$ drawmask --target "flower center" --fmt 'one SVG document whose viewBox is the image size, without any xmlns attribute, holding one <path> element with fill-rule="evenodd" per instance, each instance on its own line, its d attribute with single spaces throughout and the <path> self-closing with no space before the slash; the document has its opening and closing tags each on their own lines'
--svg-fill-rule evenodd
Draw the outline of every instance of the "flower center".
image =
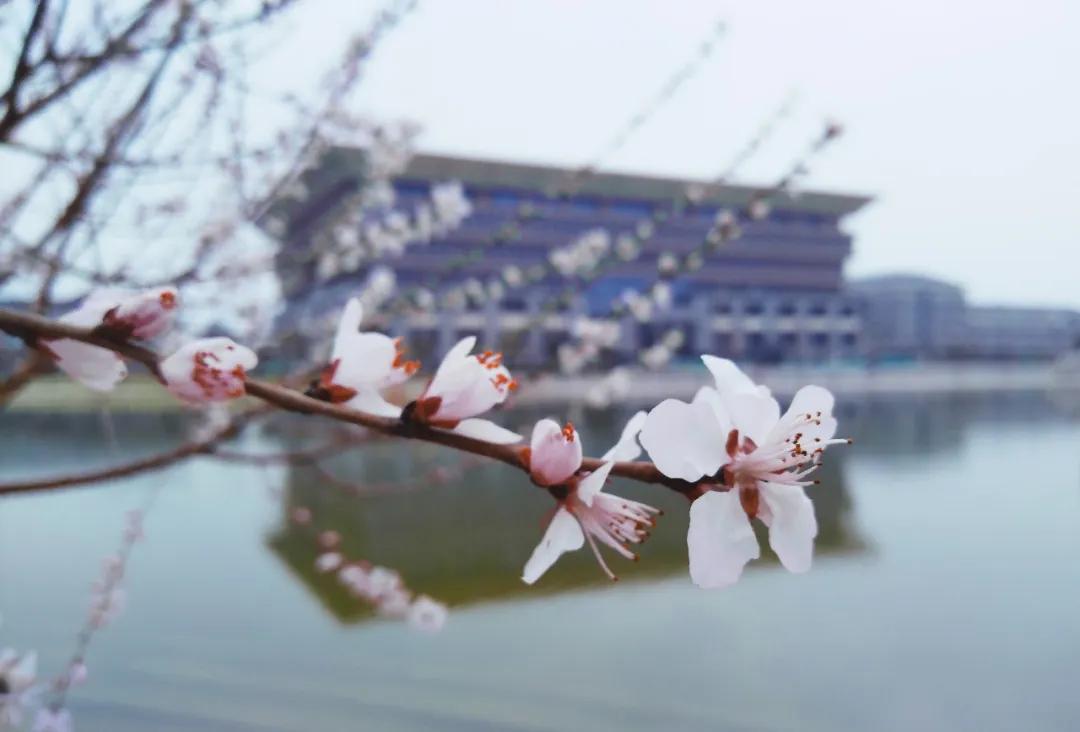
<svg viewBox="0 0 1080 732">
<path fill-rule="evenodd" d="M 499 352 L 485 351 L 475 357 L 484 367 L 491 370 L 499 368 L 502 364 L 503 355 Z"/>
<path fill-rule="evenodd" d="M 176 304 L 176 295 L 170 291 L 164 291 L 159 296 L 159 301 L 162 307 L 166 310 L 170 310 L 174 308 Z"/>
<path fill-rule="evenodd" d="M 403 339 L 399 337 L 394 339 L 395 357 L 392 363 L 392 367 L 403 370 L 406 375 L 410 376 L 420 368 L 421 364 L 419 360 L 405 360 L 405 348 L 403 343 Z"/>
</svg>

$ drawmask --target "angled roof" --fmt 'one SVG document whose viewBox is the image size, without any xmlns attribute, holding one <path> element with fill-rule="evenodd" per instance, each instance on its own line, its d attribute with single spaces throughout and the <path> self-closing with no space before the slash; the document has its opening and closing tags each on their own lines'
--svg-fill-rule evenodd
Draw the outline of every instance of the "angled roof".
<svg viewBox="0 0 1080 732">
<path fill-rule="evenodd" d="M 413 157 L 402 177 L 429 179 L 457 179 L 467 184 L 482 186 L 505 187 L 546 192 L 565 182 L 574 169 L 553 166 L 428 154 L 420 154 Z M 684 179 L 627 173 L 599 172 L 588 177 L 578 190 L 584 194 L 651 200 L 671 200 L 681 195 L 689 184 L 708 185 L 709 181 L 698 179 Z M 839 215 L 852 213 L 870 202 L 873 198 L 866 196 L 807 191 L 794 198 L 785 194 L 775 198 L 776 205 L 781 208 Z M 724 185 L 710 192 L 707 201 L 723 205 L 739 205 L 748 203 L 763 188 L 746 185 Z"/>
</svg>

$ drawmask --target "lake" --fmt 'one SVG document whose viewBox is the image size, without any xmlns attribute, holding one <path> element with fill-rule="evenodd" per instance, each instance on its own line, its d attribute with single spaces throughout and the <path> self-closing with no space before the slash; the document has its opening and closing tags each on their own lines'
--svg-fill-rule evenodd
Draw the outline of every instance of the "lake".
<svg viewBox="0 0 1080 732">
<path fill-rule="evenodd" d="M 120 541 L 126 511 L 146 507 L 145 540 L 134 548 L 126 577 L 127 610 L 96 636 L 88 656 L 89 680 L 69 700 L 79 731 L 452 730 L 1074 730 L 1080 727 L 1080 398 L 1018 393 L 840 400 L 840 430 L 857 444 L 829 452 L 820 485 L 811 489 L 822 530 L 813 571 L 792 576 L 768 558 L 752 566 L 738 585 L 723 591 L 698 591 L 686 575 L 686 499 L 658 488 L 614 482 L 609 490 L 660 505 L 666 512 L 637 565 L 608 557 L 621 582 L 606 581 L 586 550 L 565 558 L 531 589 L 517 579 L 553 502 L 521 475 L 503 466 L 474 464 L 438 447 L 377 441 L 327 463 L 333 475 L 373 488 L 359 496 L 307 468 L 200 460 L 99 487 L 0 499 L 0 646 L 37 649 L 46 674 L 62 668 L 86 613 L 90 585 Z M 4 479 L 86 469 L 169 448 L 184 437 L 188 415 L 0 414 L 0 470 Z M 314 568 L 318 531 L 338 531 L 346 555 L 397 569 L 410 587 L 451 604 L 443 632 L 431 635 L 373 614 Z M 246 434 L 237 449 L 256 451 L 319 442 L 320 425 L 289 419 Z M 611 444 L 628 414 L 571 410 L 589 453 L 598 455 Z M 312 510 L 311 526 L 296 525 L 288 516 L 299 505 Z M 513 411 L 517 420 L 555 412 Z"/>
</svg>

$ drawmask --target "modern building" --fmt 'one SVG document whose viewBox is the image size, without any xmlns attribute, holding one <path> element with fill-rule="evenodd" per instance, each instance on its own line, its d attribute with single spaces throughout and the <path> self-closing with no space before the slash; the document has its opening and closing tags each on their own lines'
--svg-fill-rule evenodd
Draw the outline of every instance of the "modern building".
<svg viewBox="0 0 1080 732">
<path fill-rule="evenodd" d="M 908 275 L 889 275 L 853 281 L 847 290 L 857 302 L 862 322 L 863 354 L 872 361 L 897 360 L 1050 360 L 1080 347 L 1080 313 L 1064 309 L 979 306 L 969 304 L 960 288 L 952 284 L 930 278 Z"/>
<path fill-rule="evenodd" d="M 957 356 L 965 349 L 967 306 L 962 288 L 937 280 L 913 275 L 886 275 L 858 280 L 849 284 L 847 289 L 858 302 L 863 334 L 861 352 L 870 359 L 910 359 L 915 358 L 946 359 Z"/>
<path fill-rule="evenodd" d="M 846 359 L 860 355 L 859 320 L 853 296 L 844 289 L 843 266 L 852 249 L 851 237 L 840 228 L 844 217 L 867 204 L 867 197 L 814 192 L 772 197 L 768 215 L 757 220 L 746 212 L 760 189 L 726 184 L 672 215 L 662 215 L 688 190 L 686 180 L 600 172 L 585 179 L 571 196 L 554 194 L 573 172 L 554 167 L 418 154 L 392 185 L 398 215 L 423 207 L 436 184 L 460 180 L 473 211 L 459 226 L 423 246 L 410 246 L 382 261 L 394 270 L 400 289 L 423 284 L 438 300 L 450 290 L 471 282 L 483 287 L 504 279 L 508 266 L 527 272 L 546 266 L 544 277 L 502 287 L 500 296 L 462 302 L 386 322 L 389 331 L 407 336 L 412 349 L 443 351 L 464 333 L 478 334 L 485 345 L 512 351 L 517 365 L 547 365 L 580 316 L 612 316 L 614 305 L 626 291 L 644 291 L 654 284 L 665 253 L 683 257 L 701 244 L 722 211 L 735 212 L 742 236 L 703 257 L 697 269 L 670 279 L 670 306 L 654 310 L 647 319 L 620 315 L 621 333 L 610 359 L 628 361 L 674 327 L 685 335 L 681 349 L 685 355 L 709 352 L 758 361 Z M 358 149 L 334 149 L 303 178 L 304 199 L 284 201 L 273 213 L 284 244 L 277 267 L 286 288 L 287 307 L 278 321 L 281 331 L 294 331 L 322 312 L 335 312 L 361 285 L 370 267 L 362 266 L 321 279 L 317 262 L 322 239 L 352 213 L 349 208 L 365 181 L 365 154 Z M 549 265 L 552 252 L 591 232 L 603 231 L 616 248 L 621 237 L 640 233 L 647 226 L 640 256 L 616 264 L 593 278 L 556 275 Z"/>
</svg>

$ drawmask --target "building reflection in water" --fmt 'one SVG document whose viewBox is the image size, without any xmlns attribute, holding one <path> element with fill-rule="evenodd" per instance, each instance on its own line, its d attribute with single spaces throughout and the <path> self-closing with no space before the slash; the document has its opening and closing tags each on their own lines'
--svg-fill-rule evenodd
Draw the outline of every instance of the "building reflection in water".
<svg viewBox="0 0 1080 732">
<path fill-rule="evenodd" d="M 341 536 L 340 551 L 346 556 L 398 569 L 409 587 L 453 606 L 609 585 L 587 548 L 564 556 L 533 588 L 520 581 L 521 569 L 543 532 L 545 520 L 554 505 L 552 499 L 520 473 L 499 464 L 478 463 L 436 446 L 378 441 L 329 462 L 334 474 L 359 484 L 369 482 L 379 487 L 376 495 L 353 495 L 306 466 L 291 467 L 283 495 L 282 518 L 267 540 L 271 549 L 319 601 L 344 623 L 371 617 L 372 611 L 350 595 L 333 574 L 320 574 L 315 567 L 320 533 L 332 530 Z M 654 504 L 666 511 L 649 541 L 639 548 L 642 561 L 635 563 L 610 555 L 607 560 L 623 582 L 687 574 L 686 533 L 688 518 L 686 499 L 668 491 L 615 478 L 609 487 L 613 493 Z M 812 488 L 819 524 L 818 555 L 859 552 L 866 546 L 855 525 L 852 502 L 844 480 L 843 454 L 830 454 L 820 472 L 822 484 Z M 615 439 L 628 415 L 585 412 L 577 423 L 589 452 L 600 452 Z M 431 467 L 442 465 L 455 478 L 441 485 L 417 485 L 415 475 L 431 474 Z M 313 516 L 310 525 L 299 525 L 288 518 L 297 507 L 307 507 Z M 776 561 L 762 541 L 768 564 Z M 386 483 L 397 483 L 398 490 L 386 491 Z M 454 469 L 466 460 L 464 470 Z"/>
</svg>

